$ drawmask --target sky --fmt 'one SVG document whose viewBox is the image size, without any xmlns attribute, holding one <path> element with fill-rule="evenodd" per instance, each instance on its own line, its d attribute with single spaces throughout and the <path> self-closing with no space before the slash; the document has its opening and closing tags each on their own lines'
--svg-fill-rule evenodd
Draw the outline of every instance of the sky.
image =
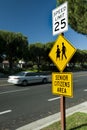
<svg viewBox="0 0 87 130">
<path fill-rule="evenodd" d="M 37 42 L 44 44 L 50 42 L 51 42 L 57 39 L 58 35 L 54 36 L 53 37 L 52 30 L 52 10 L 56 8 L 56 0 L 0 0 L 0 30 L 4 30 L 14 32 L 21 32 L 23 35 L 28 37 L 28 41 L 30 44 L 35 43 L 39 43 Z M 64 35 L 70 42 L 75 48 L 80 49 L 87 49 L 87 37 L 83 35 L 79 34 L 73 30 L 69 27 L 68 26 L 68 31 L 64 33 Z"/>
</svg>

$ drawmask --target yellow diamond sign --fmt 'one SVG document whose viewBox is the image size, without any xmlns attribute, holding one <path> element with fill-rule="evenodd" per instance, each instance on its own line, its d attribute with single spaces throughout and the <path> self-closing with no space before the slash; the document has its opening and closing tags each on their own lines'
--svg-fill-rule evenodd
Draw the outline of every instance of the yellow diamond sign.
<svg viewBox="0 0 87 130">
<path fill-rule="evenodd" d="M 60 71 L 63 71 L 67 64 L 70 60 L 76 51 L 76 50 L 71 44 L 64 36 L 60 35 L 59 36 L 52 48 L 49 54 L 49 56 L 51 59 L 53 61 Z"/>
</svg>

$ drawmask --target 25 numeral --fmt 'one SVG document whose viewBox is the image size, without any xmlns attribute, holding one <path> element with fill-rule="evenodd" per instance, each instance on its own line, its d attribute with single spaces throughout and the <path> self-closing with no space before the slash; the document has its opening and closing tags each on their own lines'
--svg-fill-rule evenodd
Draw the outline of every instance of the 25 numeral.
<svg viewBox="0 0 87 130">
<path fill-rule="evenodd" d="M 55 31 L 58 31 L 60 29 L 59 26 L 61 24 L 61 29 L 65 28 L 66 25 L 65 18 L 61 20 L 61 23 L 58 22 L 55 23 L 56 27 L 55 26 Z"/>
</svg>

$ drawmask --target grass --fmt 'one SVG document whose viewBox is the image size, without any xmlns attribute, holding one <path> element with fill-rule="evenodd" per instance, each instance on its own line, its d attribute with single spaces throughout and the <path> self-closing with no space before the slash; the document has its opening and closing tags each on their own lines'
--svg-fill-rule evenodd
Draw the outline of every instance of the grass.
<svg viewBox="0 0 87 130">
<path fill-rule="evenodd" d="M 87 113 L 83 113 L 79 112 L 77 113 L 76 113 L 66 118 L 66 130 L 87 130 Z M 61 121 L 57 122 L 45 128 L 41 129 L 42 130 L 61 130 L 61 122 L 59 122 Z"/>
</svg>

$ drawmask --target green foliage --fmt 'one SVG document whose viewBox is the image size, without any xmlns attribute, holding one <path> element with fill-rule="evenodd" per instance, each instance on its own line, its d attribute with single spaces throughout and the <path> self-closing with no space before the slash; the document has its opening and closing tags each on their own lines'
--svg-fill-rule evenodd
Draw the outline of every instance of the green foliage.
<svg viewBox="0 0 87 130">
<path fill-rule="evenodd" d="M 87 114 L 86 113 L 82 113 L 78 112 L 76 113 L 75 113 L 72 115 L 68 117 L 67 116 L 66 123 L 66 130 L 87 130 Z M 57 122 L 45 128 L 41 129 L 42 130 L 61 130 L 61 122 L 59 122 L 61 121 Z"/>
<path fill-rule="evenodd" d="M 38 71 L 42 70 L 46 71 L 44 70 L 51 70 L 49 69 L 53 70 L 56 69 L 56 68 L 51 60 L 48 55 L 49 55 L 49 53 L 51 49 L 55 42 L 56 41 L 52 42 L 49 42 L 45 44 L 40 43 L 28 44 L 28 42 L 27 37 L 23 36 L 21 33 L 17 33 L 4 31 L 0 31 L 0 61 L 2 62 L 4 54 L 7 60 L 9 60 L 10 66 L 11 69 L 12 67 L 14 62 L 16 63 L 20 60 L 22 59 L 23 60 L 27 62 L 26 67 L 30 66 L 28 67 L 32 68 L 33 67 L 34 69 L 38 69 Z M 87 50 L 83 50 L 77 49 L 76 53 L 75 54 L 72 58 L 70 62 L 70 64 L 69 62 L 71 68 L 68 68 L 69 70 L 74 68 L 76 64 L 80 66 L 79 67 L 87 69 Z"/>
<path fill-rule="evenodd" d="M 15 59 L 19 58 L 23 59 L 21 58 L 24 58 L 25 55 L 28 47 L 28 43 L 27 38 L 20 33 L 17 33 L 5 31 L 0 31 L 0 40 L 1 38 L 0 43 L 0 48 L 3 48 L 2 50 L 0 49 L 0 54 L 3 55 L 4 53 L 9 61 L 10 69 L 12 68 L 12 63 L 13 63 Z"/>
<path fill-rule="evenodd" d="M 68 1 L 68 18 L 69 24 L 71 27 L 72 28 L 79 33 L 86 35 L 87 35 L 87 0 L 68 0 L 67 1 Z M 57 5 L 58 7 L 59 3 L 61 4 L 65 2 L 66 0 L 58 0 L 57 1 Z"/>
</svg>

